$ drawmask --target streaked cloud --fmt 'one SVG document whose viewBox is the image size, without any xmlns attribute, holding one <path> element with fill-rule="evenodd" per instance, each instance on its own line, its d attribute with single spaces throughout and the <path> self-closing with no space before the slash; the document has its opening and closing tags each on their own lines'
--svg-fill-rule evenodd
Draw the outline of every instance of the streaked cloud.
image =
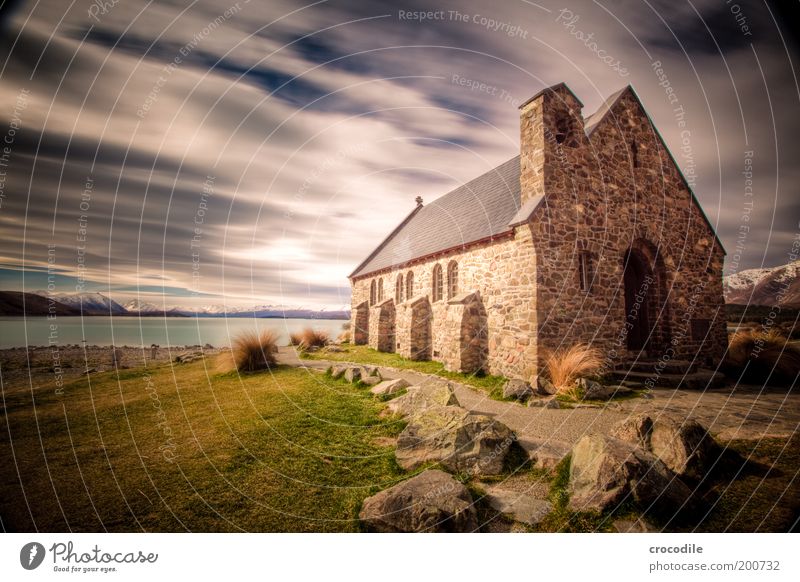
<svg viewBox="0 0 800 582">
<path fill-rule="evenodd" d="M 399 18 L 399 11 L 432 10 L 423 2 L 225 2 L 122 2 L 90 17 L 91 2 L 48 1 L 21 3 L 3 24 L 0 131 L 6 132 L 20 91 L 30 92 L 12 148 L 0 210 L 0 280 L 6 288 L 23 287 L 19 269 L 46 270 L 48 245 L 55 245 L 59 282 L 67 289 L 76 276 L 78 222 L 86 219 L 85 275 L 96 289 L 126 296 L 164 292 L 178 304 L 205 303 L 224 295 L 227 302 L 339 306 L 350 302 L 346 275 L 413 207 L 417 194 L 428 201 L 515 155 L 519 147 L 517 104 L 544 86 L 565 80 L 586 104 L 584 115 L 592 113 L 607 95 L 632 82 L 680 163 L 681 127 L 651 64 L 659 60 L 685 111 L 697 179 L 696 193 L 729 250 L 737 243 L 744 200 L 742 171 L 746 151 L 752 151 L 756 197 L 741 268 L 782 263 L 798 227 L 798 87 L 789 58 L 797 62 L 796 46 L 781 22 L 757 2 L 738 2 L 753 33 L 747 36 L 726 4 L 710 0 L 676 5 L 672 2 L 556 3 L 453 1 L 439 3 L 447 18 L 422 22 Z M 580 29 L 631 73 L 622 78 L 555 19 L 564 7 L 579 17 Z M 485 24 L 487 17 L 510 26 L 494 30 Z M 34 274 L 25 288 L 42 288 Z M 503 34 L 513 26 L 527 35 Z"/>
</svg>

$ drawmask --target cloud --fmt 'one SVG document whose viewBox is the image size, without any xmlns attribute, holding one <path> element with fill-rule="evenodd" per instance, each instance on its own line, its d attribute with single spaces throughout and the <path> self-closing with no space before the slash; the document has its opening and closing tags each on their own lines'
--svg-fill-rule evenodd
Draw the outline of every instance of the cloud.
<svg viewBox="0 0 800 582">
<path fill-rule="evenodd" d="M 340 306 L 350 301 L 346 275 L 413 207 L 416 195 L 429 201 L 518 153 L 518 104 L 544 86 L 565 80 L 586 104 L 584 115 L 592 113 L 612 91 L 632 82 L 680 164 L 681 127 L 651 64 L 660 61 L 685 110 L 698 178 L 696 193 L 728 249 L 735 248 L 742 220 L 744 155 L 752 150 L 756 196 L 747 246 L 738 268 L 782 263 L 798 225 L 797 110 L 798 93 L 788 54 L 796 59 L 796 46 L 783 44 L 771 15 L 755 2 L 738 2 L 753 33 L 747 36 L 729 5 L 708 1 L 678 6 L 668 2 L 574 3 L 567 8 L 579 18 L 576 25 L 631 72 L 624 77 L 613 70 L 557 20 L 563 4 L 466 0 L 441 3 L 445 18 L 423 22 L 401 17 L 399 11 L 431 10 L 423 2 L 276 2 L 118 3 L 91 19 L 87 0 L 69 6 L 50 0 L 18 5 L 0 40 L 0 101 L 14 104 L 23 89 L 29 92 L 12 149 L 0 210 L 1 263 L 16 274 L 19 268 L 46 268 L 48 245 L 55 245 L 65 287 L 73 284 L 77 266 L 80 221 L 86 222 L 85 275 L 96 287 L 124 294 L 163 288 L 176 304 L 224 297 L 226 302 Z M 13 113 L 7 105 L 0 113 L 0 131 L 8 127 Z M 9 286 L 14 273 L 4 272 L 3 282 Z"/>
</svg>

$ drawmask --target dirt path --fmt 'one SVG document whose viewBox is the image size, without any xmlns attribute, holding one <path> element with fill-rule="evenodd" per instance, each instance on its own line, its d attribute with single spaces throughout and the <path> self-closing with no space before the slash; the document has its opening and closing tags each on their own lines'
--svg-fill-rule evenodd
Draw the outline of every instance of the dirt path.
<svg viewBox="0 0 800 582">
<path fill-rule="evenodd" d="M 656 388 L 652 393 L 652 398 L 639 398 L 610 403 L 604 407 L 567 409 L 560 410 L 525 406 L 511 402 L 500 402 L 467 385 L 451 382 L 460 405 L 473 412 L 490 416 L 504 423 L 521 437 L 556 440 L 573 443 L 587 433 L 605 433 L 617 422 L 633 413 L 644 412 L 658 413 L 664 411 L 695 418 L 719 438 L 726 440 L 735 438 L 754 439 L 770 436 L 788 437 L 800 429 L 800 394 L 783 391 L 763 391 L 759 387 L 741 386 L 734 392 L 729 388 L 700 392 Z M 300 360 L 292 348 L 280 348 L 279 362 L 289 365 L 323 370 L 332 365 L 343 363 L 324 360 Z M 379 366 L 383 378 L 403 378 L 413 385 L 433 376 L 418 372 Z"/>
</svg>

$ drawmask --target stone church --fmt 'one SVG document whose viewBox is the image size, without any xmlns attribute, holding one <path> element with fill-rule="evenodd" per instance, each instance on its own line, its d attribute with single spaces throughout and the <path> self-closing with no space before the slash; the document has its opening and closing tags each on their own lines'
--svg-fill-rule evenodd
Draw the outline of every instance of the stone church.
<svg viewBox="0 0 800 582">
<path fill-rule="evenodd" d="M 594 114 L 584 118 L 581 102 L 564 83 L 542 90 L 520 106 L 520 154 L 425 206 L 419 197 L 416 206 L 349 276 L 352 288 L 352 342 L 417 360 L 437 360 L 453 371 L 486 373 L 527 379 L 541 370 L 551 352 L 582 342 L 600 349 L 612 368 L 638 359 L 649 361 L 689 360 L 708 367 L 718 363 L 727 343 L 722 282 L 724 250 L 714 230 L 633 88 L 627 87 L 610 96 Z"/>
</svg>

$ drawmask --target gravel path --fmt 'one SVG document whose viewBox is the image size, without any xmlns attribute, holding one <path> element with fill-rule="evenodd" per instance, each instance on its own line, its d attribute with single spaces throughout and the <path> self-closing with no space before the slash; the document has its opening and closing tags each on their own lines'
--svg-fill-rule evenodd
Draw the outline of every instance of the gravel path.
<svg viewBox="0 0 800 582">
<path fill-rule="evenodd" d="M 658 413 L 664 411 L 696 419 L 720 439 L 758 439 L 766 436 L 787 437 L 800 430 L 800 394 L 774 389 L 763 390 L 759 387 L 740 386 L 734 391 L 729 387 L 702 392 L 656 388 L 652 393 L 652 398 L 637 398 L 613 402 L 601 407 L 566 409 L 549 409 L 493 400 L 478 390 L 463 384 L 451 382 L 460 405 L 470 411 L 495 418 L 516 432 L 518 436 L 547 440 L 552 439 L 574 444 L 584 435 L 590 433 L 605 433 L 617 422 L 635 413 L 643 412 Z M 332 365 L 344 363 L 324 360 L 300 360 L 292 348 L 281 348 L 278 360 L 285 364 L 323 370 Z M 378 367 L 384 378 L 403 378 L 414 385 L 432 376 L 418 372 L 387 367 Z"/>
</svg>

